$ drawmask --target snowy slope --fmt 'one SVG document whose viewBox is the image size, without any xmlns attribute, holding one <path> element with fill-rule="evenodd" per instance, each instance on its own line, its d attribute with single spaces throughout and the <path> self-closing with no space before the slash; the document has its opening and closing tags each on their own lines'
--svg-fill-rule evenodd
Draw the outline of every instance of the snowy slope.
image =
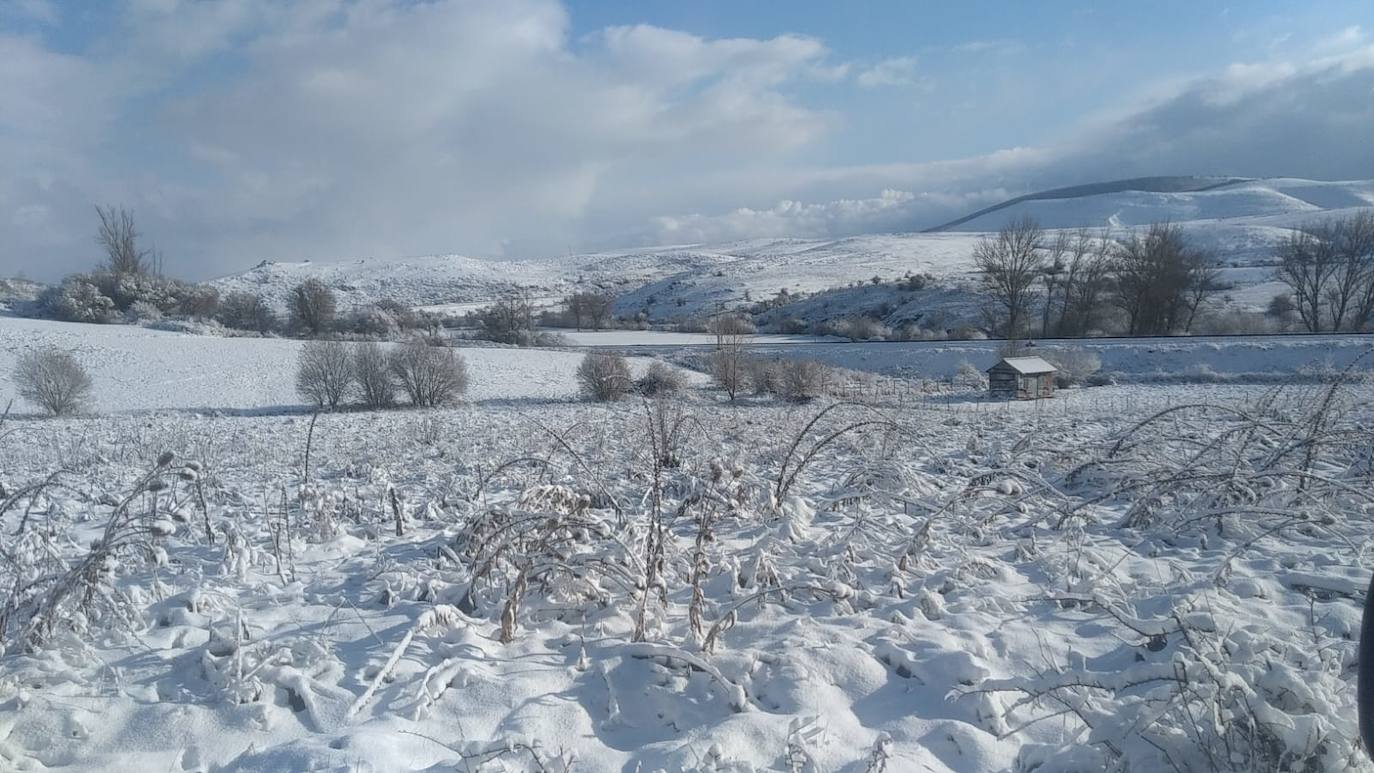
<svg viewBox="0 0 1374 773">
<path fill-rule="evenodd" d="M 618 294 L 617 314 L 645 314 L 653 321 L 684 319 L 749 302 L 772 298 L 784 287 L 791 293 L 809 293 L 879 278 L 890 281 L 909 273 L 928 273 L 955 287 L 969 280 L 972 248 L 981 236 L 1015 217 L 1032 216 L 1049 228 L 1112 228 L 1117 233 L 1163 219 L 1179 225 L 1199 244 L 1212 250 L 1227 268 L 1224 279 L 1236 285 L 1232 302 L 1261 308 L 1274 293 L 1267 268 L 1273 247 L 1291 228 L 1327 214 L 1341 214 L 1374 205 L 1374 181 L 1325 182 L 1285 178 L 1231 181 L 1208 178 L 1154 178 L 1149 190 L 1118 189 L 1120 184 L 1101 184 L 1038 194 L 1012 201 L 937 232 L 864 235 L 838 239 L 757 239 L 718 244 L 661 246 L 516 261 L 457 256 L 392 259 L 373 258 L 333 263 L 264 263 L 246 272 L 214 280 L 221 291 L 254 290 L 282 302 L 291 286 L 308 277 L 318 277 L 338 289 L 346 304 L 368 304 L 387 297 L 412 305 L 460 311 L 484 304 L 520 286 L 537 298 L 553 301 L 576 289 L 603 288 Z M 947 315 L 966 310 L 966 304 L 947 310 Z"/>
</svg>

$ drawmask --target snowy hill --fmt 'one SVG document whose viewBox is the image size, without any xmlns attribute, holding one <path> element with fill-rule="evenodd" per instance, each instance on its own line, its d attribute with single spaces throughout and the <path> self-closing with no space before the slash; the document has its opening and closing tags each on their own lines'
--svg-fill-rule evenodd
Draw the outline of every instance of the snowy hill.
<svg viewBox="0 0 1374 773">
<path fill-rule="evenodd" d="M 553 300 L 577 289 L 599 287 L 617 293 L 617 314 L 645 313 L 654 322 L 682 319 L 777 295 L 780 290 L 804 293 L 911 274 L 931 274 L 950 288 L 968 285 L 971 252 L 980 235 L 1026 214 L 1048 228 L 1113 228 L 1117 233 L 1163 219 L 1180 225 L 1195 241 L 1212 250 L 1227 268 L 1225 279 L 1235 285 L 1233 302 L 1259 308 L 1274 294 L 1267 267 L 1274 246 L 1291 228 L 1323 215 L 1374 206 L 1374 181 L 1324 182 L 1285 178 L 1263 179 L 1171 177 L 1142 179 L 1065 188 L 1017 198 L 925 233 L 863 235 L 837 239 L 760 239 L 714 244 L 660 246 L 515 261 L 451 255 L 397 259 L 369 258 L 344 262 L 264 263 L 245 272 L 215 280 L 221 291 L 253 290 L 282 301 L 290 287 L 307 277 L 318 277 L 339 290 L 346 304 L 363 304 L 389 297 L 410 305 L 460 310 L 489 302 L 516 287 L 527 288 L 535 297 Z"/>
<path fill-rule="evenodd" d="M 1137 226 L 1165 220 L 1177 223 L 1290 216 L 1302 219 L 1325 211 L 1374 206 L 1374 181 L 1324 182 L 1286 178 L 1223 181 L 1218 183 L 1211 178 L 1150 178 L 1170 180 L 1196 180 L 1201 187 L 1191 190 L 1158 190 L 1159 186 L 1145 185 L 1099 193 L 1093 185 L 1020 197 L 932 230 L 936 231 L 994 231 L 1012 219 L 1030 215 L 1046 228 L 1119 227 Z M 1082 190 L 1081 195 L 1061 195 L 1064 190 Z"/>
</svg>

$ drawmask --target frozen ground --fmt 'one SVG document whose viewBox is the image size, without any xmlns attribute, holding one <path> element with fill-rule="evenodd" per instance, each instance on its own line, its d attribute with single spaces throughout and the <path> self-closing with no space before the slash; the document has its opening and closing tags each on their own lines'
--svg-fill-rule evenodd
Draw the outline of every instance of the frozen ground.
<svg viewBox="0 0 1374 773">
<path fill-rule="evenodd" d="M 39 770 L 834 771 L 1333 770 L 1371 770 L 1355 740 L 1355 641 L 1369 568 L 1374 388 L 1359 374 L 1341 386 L 1149 383 L 1061 391 L 1054 401 L 994 404 L 965 393 L 887 395 L 868 406 L 748 398 L 732 406 L 704 388 L 671 402 L 570 403 L 565 381 L 530 383 L 574 353 L 480 349 L 465 351 L 484 397 L 455 410 L 325 414 L 218 415 L 215 411 L 127 412 L 151 405 L 241 408 L 291 403 L 289 341 L 184 337 L 125 327 L 93 328 L 0 320 L 5 354 L 48 338 L 69 341 L 103 377 L 109 413 L 55 421 L 10 416 L 0 440 L 0 768 Z M 193 363 L 263 379 L 188 379 Z M 1326 346 L 1334 364 L 1355 350 L 1309 338 L 1307 356 Z M 509 368 L 483 388 L 483 368 Z M 1276 359 L 1272 348 L 1243 359 Z"/>
</svg>

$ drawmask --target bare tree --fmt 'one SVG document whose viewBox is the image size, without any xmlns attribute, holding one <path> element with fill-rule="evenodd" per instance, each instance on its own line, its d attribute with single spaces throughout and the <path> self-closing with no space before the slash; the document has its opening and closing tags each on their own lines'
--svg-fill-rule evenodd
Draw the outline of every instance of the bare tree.
<svg viewBox="0 0 1374 773">
<path fill-rule="evenodd" d="M 527 345 L 534 340 L 535 320 L 532 301 L 527 292 L 517 291 L 509 294 L 479 312 L 482 339 L 510 344 Z"/>
<path fill-rule="evenodd" d="M 1306 224 L 1292 232 L 1276 249 L 1276 277 L 1290 288 L 1293 304 L 1304 326 L 1311 332 L 1326 330 L 1361 329 L 1374 313 L 1374 214 L 1363 212 L 1345 219 L 1333 219 Z"/>
<path fill-rule="evenodd" d="M 320 408 L 336 409 L 345 398 L 353 383 L 353 368 L 347 347 L 340 341 L 309 341 L 301 348 L 298 358 L 296 385 L 298 393 Z"/>
<path fill-rule="evenodd" d="M 138 239 L 140 235 L 135 226 L 132 212 L 121 208 L 97 206 L 96 210 L 100 220 L 97 241 L 106 253 L 105 269 L 116 275 L 141 275 L 149 272 L 149 252 L 138 248 Z"/>
<path fill-rule="evenodd" d="M 1128 318 L 1128 327 L 1130 335 L 1163 335 L 1186 329 L 1204 299 L 1219 289 L 1215 267 L 1210 255 L 1190 245 L 1179 227 L 1168 223 L 1153 223 L 1144 234 L 1133 233 L 1117 246 L 1115 260 L 1115 301 Z"/>
<path fill-rule="evenodd" d="M 585 291 L 572 294 L 566 302 L 569 312 L 573 316 L 575 325 L 579 330 L 585 327 L 589 327 L 598 330 L 606 326 L 609 321 L 614 297 L 608 293 Z"/>
<path fill-rule="evenodd" d="M 1060 334 L 1082 336 L 1097 328 L 1102 308 L 1102 298 L 1109 285 L 1114 242 L 1109 231 L 1105 229 L 1094 235 L 1086 229 L 1080 229 L 1074 236 L 1067 255 L 1066 267 L 1061 280 L 1063 302 L 1056 330 Z"/>
<path fill-rule="evenodd" d="M 1029 318 L 1034 284 L 1042 276 L 1044 263 L 1042 252 L 1044 237 L 1043 231 L 1035 220 L 1025 217 L 1009 223 L 1002 228 L 995 237 L 982 236 L 974 249 L 974 264 L 982 276 L 983 286 L 991 297 L 996 309 L 992 314 L 994 325 L 1006 338 L 1014 338 L 1023 332 Z"/>
<path fill-rule="evenodd" d="M 616 401 L 630 391 L 632 384 L 631 373 L 627 362 L 623 356 L 611 353 L 592 352 L 585 355 L 577 370 L 577 378 L 583 394 L 590 399 L 602 402 Z"/>
<path fill-rule="evenodd" d="M 336 316 L 337 302 L 333 290 L 317 278 L 308 278 L 294 287 L 288 300 L 288 305 L 293 326 L 309 333 L 317 336 L 329 330 Z"/>
<path fill-rule="evenodd" d="M 1041 335 L 1052 335 L 1056 299 L 1058 295 L 1061 317 L 1067 269 L 1066 256 L 1071 254 L 1076 244 L 1068 232 L 1062 230 L 1057 232 L 1053 240 L 1048 241 L 1043 260 L 1041 280 L 1045 290 L 1042 308 Z"/>
<path fill-rule="evenodd" d="M 72 354 L 52 346 L 28 352 L 18 358 L 13 376 L 19 395 L 26 400 L 39 406 L 54 416 L 67 415 L 81 410 L 89 401 L 93 385 L 90 376 Z"/>
<path fill-rule="evenodd" d="M 354 376 L 362 403 L 368 408 L 377 409 L 388 408 L 395 404 L 396 385 L 391 371 L 386 353 L 377 342 L 367 341 L 355 345 L 353 351 L 353 366 Z"/>
<path fill-rule="evenodd" d="M 1199 249 L 1190 249 L 1185 254 L 1188 276 L 1186 292 L 1186 315 L 1183 320 L 1183 331 L 1190 334 L 1199 309 L 1205 300 L 1226 287 L 1221 281 L 1221 271 L 1210 253 Z"/>
<path fill-rule="evenodd" d="M 710 357 L 709 368 L 716 383 L 723 388 L 732 402 L 738 394 L 746 386 L 748 375 L 748 363 L 746 353 L 747 339 L 755 330 L 753 323 L 745 317 L 731 314 L 721 314 L 708 321 L 707 330 L 716 336 L 717 347 Z"/>
<path fill-rule="evenodd" d="M 709 370 L 716 384 L 724 390 L 730 400 L 734 401 L 739 393 L 744 389 L 748 382 L 748 363 L 744 355 L 742 347 L 729 346 L 714 351 L 709 358 Z"/>
<path fill-rule="evenodd" d="M 455 402 L 467 391 L 468 377 L 465 360 L 450 347 L 429 344 L 423 339 L 417 338 L 392 350 L 390 358 L 391 369 L 412 404 L 417 407 L 437 407 Z"/>
<path fill-rule="evenodd" d="M 1336 269 L 1334 250 L 1331 242 L 1318 239 L 1310 229 L 1295 229 L 1279 245 L 1276 251 L 1278 262 L 1276 276 L 1290 288 L 1292 303 L 1304 326 L 1311 332 L 1320 332 L 1324 325 L 1323 313 L 1327 287 Z"/>
<path fill-rule="evenodd" d="M 1374 212 L 1364 211 L 1337 222 L 1331 237 L 1334 241 L 1338 267 L 1330 293 L 1332 330 L 1348 329 L 1358 331 L 1366 324 L 1374 310 Z"/>
</svg>

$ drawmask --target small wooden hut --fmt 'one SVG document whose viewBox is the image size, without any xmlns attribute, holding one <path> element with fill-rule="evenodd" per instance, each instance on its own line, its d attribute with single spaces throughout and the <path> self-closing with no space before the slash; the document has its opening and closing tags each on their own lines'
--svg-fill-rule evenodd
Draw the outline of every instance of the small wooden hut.
<svg viewBox="0 0 1374 773">
<path fill-rule="evenodd" d="M 995 398 L 1028 400 L 1053 397 L 1055 384 L 1056 367 L 1039 357 L 1009 357 L 1004 358 L 987 370 L 990 396 Z"/>
</svg>

